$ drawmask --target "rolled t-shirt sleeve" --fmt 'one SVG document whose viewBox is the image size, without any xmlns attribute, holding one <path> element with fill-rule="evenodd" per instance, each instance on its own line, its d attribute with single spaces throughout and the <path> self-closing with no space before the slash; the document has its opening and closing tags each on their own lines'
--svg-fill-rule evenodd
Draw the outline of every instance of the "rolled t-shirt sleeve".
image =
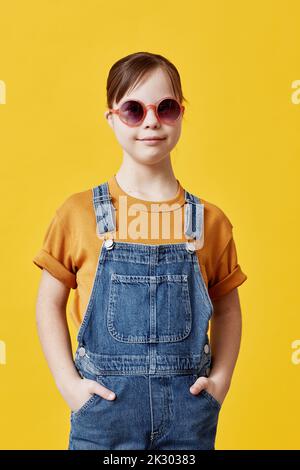
<svg viewBox="0 0 300 470">
<path fill-rule="evenodd" d="M 217 262 L 211 278 L 208 284 L 208 291 L 211 299 L 214 300 L 228 293 L 235 288 L 239 286 L 247 279 L 247 275 L 242 270 L 238 263 L 236 246 L 233 237 L 231 237 Z"/>
<path fill-rule="evenodd" d="M 68 287 L 74 289 L 77 287 L 76 276 L 76 269 L 73 262 L 72 255 L 72 239 L 70 230 L 57 210 L 56 213 L 48 227 L 43 241 L 42 248 L 37 253 L 33 259 L 33 263 L 41 269 L 45 268 L 50 273 Z"/>
</svg>

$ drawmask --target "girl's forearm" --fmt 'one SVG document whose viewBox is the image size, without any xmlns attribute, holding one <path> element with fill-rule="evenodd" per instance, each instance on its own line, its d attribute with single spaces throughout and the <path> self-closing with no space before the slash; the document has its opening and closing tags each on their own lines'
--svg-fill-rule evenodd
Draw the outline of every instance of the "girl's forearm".
<svg viewBox="0 0 300 470">
<path fill-rule="evenodd" d="M 232 307 L 222 310 L 221 308 L 217 309 L 212 317 L 210 337 L 212 356 L 212 364 L 210 376 L 212 378 L 218 378 L 222 383 L 223 381 L 225 387 L 229 388 L 235 366 L 238 356 L 240 347 L 242 326 L 242 321 L 240 308 L 238 302 L 231 306 Z"/>
<path fill-rule="evenodd" d="M 79 376 L 74 364 L 72 353 L 72 345 L 66 317 L 66 309 L 48 302 L 37 307 L 37 312 L 36 319 L 39 336 L 45 356 L 57 386 L 62 393 L 74 383 L 74 380 L 78 380 Z"/>
</svg>

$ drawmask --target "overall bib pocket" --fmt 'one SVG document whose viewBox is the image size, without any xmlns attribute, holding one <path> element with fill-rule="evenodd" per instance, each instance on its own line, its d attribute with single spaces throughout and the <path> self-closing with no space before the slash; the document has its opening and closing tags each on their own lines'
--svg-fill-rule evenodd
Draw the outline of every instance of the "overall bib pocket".
<svg viewBox="0 0 300 470">
<path fill-rule="evenodd" d="M 129 343 L 155 343 L 180 341 L 186 338 L 191 333 L 192 319 L 192 313 L 187 274 L 170 274 L 150 276 L 128 275 L 113 273 L 110 279 L 107 319 L 107 328 L 112 337 L 119 341 Z"/>
</svg>

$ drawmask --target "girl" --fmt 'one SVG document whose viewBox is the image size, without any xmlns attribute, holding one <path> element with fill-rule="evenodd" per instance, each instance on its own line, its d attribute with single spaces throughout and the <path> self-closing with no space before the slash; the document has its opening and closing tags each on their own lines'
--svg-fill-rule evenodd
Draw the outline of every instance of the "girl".
<svg viewBox="0 0 300 470">
<path fill-rule="evenodd" d="M 247 279 L 238 263 L 231 222 L 220 208 L 185 190 L 173 172 L 170 153 L 179 140 L 184 110 L 180 77 L 174 65 L 161 55 L 140 51 L 120 59 L 110 70 L 107 82 L 107 109 L 105 116 L 123 150 L 123 160 L 118 172 L 109 179 L 90 189 L 70 195 L 57 210 L 45 236 L 43 247 L 32 261 L 43 270 L 36 307 L 38 331 L 44 352 L 57 386 L 71 410 L 70 421 L 69 449 L 138 449 L 179 450 L 214 449 L 219 413 L 229 388 L 239 349 L 241 332 L 241 313 L 237 287 Z M 78 328 L 78 345 L 74 359 L 66 317 L 66 305 L 70 288 L 76 289 L 72 314 Z"/>
</svg>

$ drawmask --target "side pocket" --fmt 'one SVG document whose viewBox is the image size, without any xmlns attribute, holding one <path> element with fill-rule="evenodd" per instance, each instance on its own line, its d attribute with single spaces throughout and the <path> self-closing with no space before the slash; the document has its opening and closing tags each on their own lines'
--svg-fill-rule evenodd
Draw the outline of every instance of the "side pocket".
<svg viewBox="0 0 300 470">
<path fill-rule="evenodd" d="M 211 394 L 206 390 L 204 388 L 201 392 L 203 395 L 209 402 L 212 406 L 217 408 L 219 410 L 221 409 L 221 405 L 219 401 Z"/>
<path fill-rule="evenodd" d="M 98 397 L 100 400 L 103 398 L 96 394 L 93 394 L 78 410 L 74 411 L 72 411 L 72 417 L 77 417 L 82 414 L 90 408 L 96 400 Z"/>
<path fill-rule="evenodd" d="M 93 405 L 104 399 L 104 398 L 97 394 L 92 394 L 91 396 L 79 409 L 75 411 L 71 411 L 71 418 L 76 418 L 88 411 L 93 407 Z M 80 364 L 79 362 L 75 362 L 75 366 L 82 379 L 84 378 L 95 381 L 106 387 L 106 386 L 103 380 L 103 376 L 93 374 L 85 368 L 84 364 Z"/>
<path fill-rule="evenodd" d="M 216 398 L 205 389 L 202 389 L 202 390 L 199 395 L 203 394 L 202 395 L 209 403 L 214 409 L 220 410 L 222 405 L 221 404 Z M 191 380 L 191 382 L 190 386 L 196 382 L 196 381 L 200 376 L 196 375 L 198 374 L 193 374 Z"/>
</svg>

